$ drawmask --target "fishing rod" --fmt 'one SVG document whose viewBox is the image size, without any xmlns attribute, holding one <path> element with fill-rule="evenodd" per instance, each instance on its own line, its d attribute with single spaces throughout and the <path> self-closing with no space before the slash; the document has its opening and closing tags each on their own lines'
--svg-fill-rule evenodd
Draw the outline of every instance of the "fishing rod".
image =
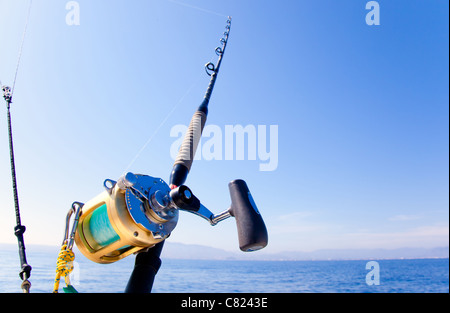
<svg viewBox="0 0 450 313">
<path fill-rule="evenodd" d="M 24 293 L 29 293 L 31 285 L 30 281 L 28 279 L 31 275 L 32 267 L 28 264 L 26 256 L 24 238 L 23 234 L 26 232 L 26 228 L 21 222 L 21 218 L 20 214 L 18 192 L 16 175 L 15 164 L 12 129 L 11 122 L 11 114 L 10 109 L 12 101 L 12 92 L 10 87 L 6 86 L 2 86 L 3 96 L 6 102 L 7 112 L 8 129 L 8 133 L 10 153 L 10 159 L 13 193 L 15 208 L 16 225 L 14 228 L 14 233 L 18 240 L 19 254 L 21 266 L 21 270 L 19 275 L 22 280 L 21 287 Z"/>
<path fill-rule="evenodd" d="M 208 113 L 208 107 L 212 92 L 214 88 L 220 68 L 227 45 L 231 26 L 231 18 L 229 17 L 227 21 L 226 30 L 223 38 L 219 41 L 222 43 L 222 47 L 217 47 L 215 51 L 219 58 L 216 66 L 211 62 L 207 63 L 205 66 L 206 73 L 211 77 L 210 82 L 204 97 L 203 101 L 193 116 L 175 161 L 170 178 L 170 186 L 172 189 L 183 184 L 186 180 L 192 165 L 194 158 L 206 121 Z"/>
<path fill-rule="evenodd" d="M 12 88 L 2 84 L 0 80 L 0 86 L 3 92 L 3 97 L 6 102 L 7 111 L 8 131 L 10 159 L 13 193 L 15 210 L 16 224 L 14 228 L 14 233 L 18 241 L 19 254 L 21 266 L 21 271 L 19 272 L 19 276 L 22 280 L 21 288 L 25 294 L 30 292 L 31 284 L 29 280 L 32 268 L 27 261 L 25 248 L 24 235 L 26 228 L 21 222 L 16 174 L 15 166 L 15 162 L 11 121 L 11 114 L 10 109 L 15 88 L 22 55 L 26 35 L 30 18 L 32 4 L 32 0 L 29 1 L 27 16 L 18 56 Z"/>
<path fill-rule="evenodd" d="M 221 41 L 222 45 L 214 50 L 219 57 L 216 67 L 211 61 L 205 67 L 207 73 L 211 78 L 202 103 L 194 114 L 170 175 L 170 185 L 160 178 L 128 172 L 117 180 L 106 179 L 103 184 L 105 191 L 86 203 L 75 202 L 67 214 L 64 237 L 58 261 L 57 274 L 53 291 L 58 293 L 60 277 L 65 277 L 66 283 L 65 292 L 76 292 L 68 278 L 73 267 L 72 262 L 74 258 L 72 248 L 75 243 L 82 254 L 94 262 L 106 264 L 115 262 L 136 253 L 135 265 L 125 290 L 129 293 L 146 293 L 151 292 L 155 276 L 161 264 L 160 255 L 165 241 L 170 235 L 177 225 L 180 211 L 192 213 L 205 219 L 213 226 L 230 217 L 234 217 L 236 221 L 240 249 L 245 252 L 257 251 L 265 247 L 268 242 L 267 229 L 245 181 L 240 179 L 230 182 L 228 186 L 232 205 L 222 213 L 214 214 L 195 196 L 191 189 L 184 184 L 191 168 L 197 146 L 205 124 L 209 103 L 226 48 L 231 26 L 231 16 L 227 21 L 226 30 Z"/>
</svg>

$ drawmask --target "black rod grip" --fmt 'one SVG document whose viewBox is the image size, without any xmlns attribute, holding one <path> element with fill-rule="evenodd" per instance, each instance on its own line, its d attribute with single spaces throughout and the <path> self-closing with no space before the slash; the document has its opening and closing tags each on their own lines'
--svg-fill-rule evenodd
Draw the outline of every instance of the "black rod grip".
<svg viewBox="0 0 450 313">
<path fill-rule="evenodd" d="M 164 241 L 162 241 L 146 251 L 147 252 L 139 252 L 136 257 L 135 262 L 135 266 L 129 280 L 124 293 L 150 293 L 152 289 L 155 277 L 162 263 L 160 257 L 164 243 Z"/>
<path fill-rule="evenodd" d="M 268 233 L 262 217 L 255 204 L 245 181 L 241 180 L 235 180 L 229 183 L 229 187 L 232 203 L 229 211 L 231 215 L 235 217 L 237 226 L 240 249 L 245 252 L 249 252 L 259 250 L 267 246 L 268 242 Z"/>
</svg>

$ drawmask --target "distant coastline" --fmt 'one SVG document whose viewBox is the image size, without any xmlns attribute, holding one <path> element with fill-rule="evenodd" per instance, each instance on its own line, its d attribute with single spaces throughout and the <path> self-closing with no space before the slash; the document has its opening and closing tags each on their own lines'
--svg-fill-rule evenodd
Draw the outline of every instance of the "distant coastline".
<svg viewBox="0 0 450 313">
<path fill-rule="evenodd" d="M 449 258 L 449 247 L 423 248 L 375 249 L 323 249 L 309 252 L 295 251 L 290 251 L 274 253 L 265 253 L 264 250 L 258 252 L 248 253 L 244 253 L 239 251 L 233 252 L 207 246 L 176 243 L 168 241 L 165 244 L 162 254 L 162 258 L 170 259 L 227 260 L 271 261 L 313 261 L 336 260 L 367 260 L 400 259 L 442 259 Z M 44 252 L 55 253 L 56 256 L 60 248 L 56 246 L 36 245 L 31 244 L 26 246 L 28 253 Z M 0 243 L 0 250 L 16 250 L 18 245 Z M 75 250 L 76 256 L 80 253 Z"/>
<path fill-rule="evenodd" d="M 216 248 L 201 246 L 167 242 L 162 257 L 178 259 L 206 259 L 229 260 L 245 260 L 278 261 L 309 261 L 340 260 L 371 260 L 394 259 L 422 259 L 449 258 L 449 247 L 423 248 L 376 249 L 325 249 L 308 252 L 297 251 L 293 251 L 274 253 L 264 253 L 264 250 L 260 252 L 244 253 L 239 251 L 235 252 L 231 252 Z"/>
</svg>

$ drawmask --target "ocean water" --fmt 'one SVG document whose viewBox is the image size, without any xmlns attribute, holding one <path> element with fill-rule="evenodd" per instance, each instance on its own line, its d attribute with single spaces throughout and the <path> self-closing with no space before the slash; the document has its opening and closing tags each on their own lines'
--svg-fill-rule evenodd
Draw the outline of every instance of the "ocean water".
<svg viewBox="0 0 450 313">
<path fill-rule="evenodd" d="M 347 261 L 257 261 L 217 260 L 187 260 L 163 259 L 163 264 L 156 277 L 153 289 L 153 293 L 449 293 L 449 259 L 380 260 L 375 261 L 379 264 L 379 284 L 369 286 L 366 282 L 366 276 L 370 276 L 371 270 L 366 268 L 368 261 L 363 260 Z M 96 264 L 83 257 L 80 253 L 76 253 L 76 260 L 72 281 L 80 293 L 123 293 L 134 264 L 133 256 L 109 265 Z M 50 293 L 53 287 L 56 259 L 59 251 L 27 249 L 28 261 L 33 268 L 30 280 L 32 284 L 31 293 Z M 20 293 L 19 260 L 17 250 L 12 248 L 0 249 L 0 293 Z M 65 284 L 62 281 L 60 292 Z"/>
</svg>

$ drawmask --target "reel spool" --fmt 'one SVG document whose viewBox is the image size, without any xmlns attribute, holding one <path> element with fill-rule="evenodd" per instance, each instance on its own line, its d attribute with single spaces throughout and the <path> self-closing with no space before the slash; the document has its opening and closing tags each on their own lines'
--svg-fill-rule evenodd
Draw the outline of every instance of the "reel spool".
<svg viewBox="0 0 450 313">
<path fill-rule="evenodd" d="M 83 205 L 81 214 L 75 234 L 75 242 L 80 251 L 89 259 L 98 263 L 112 263 L 140 250 L 151 247 L 167 238 L 178 222 L 178 210 L 170 205 L 167 197 L 170 191 L 169 186 L 161 179 L 147 176 L 128 173 L 117 182 L 105 179 L 104 186 L 107 190 Z"/>
</svg>

